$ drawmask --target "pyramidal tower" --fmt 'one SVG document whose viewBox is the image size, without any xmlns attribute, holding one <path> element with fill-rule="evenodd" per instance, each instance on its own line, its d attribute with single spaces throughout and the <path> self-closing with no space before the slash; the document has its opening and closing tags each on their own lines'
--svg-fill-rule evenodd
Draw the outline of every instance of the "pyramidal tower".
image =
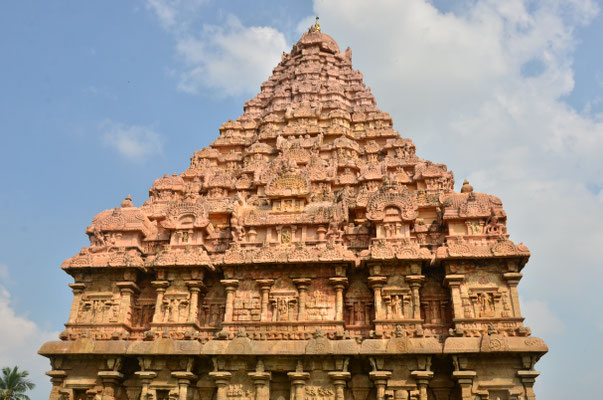
<svg viewBox="0 0 603 400">
<path fill-rule="evenodd" d="M 186 172 L 156 179 L 149 191 L 149 199 L 137 208 L 129 196 L 117 207 L 99 213 L 85 230 L 91 243 L 61 266 L 74 279 L 72 308 L 59 341 L 45 343 L 39 351 L 52 362 L 50 400 L 228 400 L 233 399 L 256 400 L 534 400 L 535 363 L 547 350 L 546 344 L 523 325 L 517 287 L 530 254 L 526 246 L 509 241 L 502 202 L 495 196 L 476 192 L 466 180 L 458 194 L 453 191 L 454 177 L 445 165 L 418 158 L 412 140 L 399 136 L 390 116 L 377 108 L 374 97 L 352 65 L 350 49 L 341 52 L 336 42 L 316 24 L 284 56 L 257 96 L 245 103 L 242 116 L 221 126 L 219 136 L 210 146 L 196 151 Z"/>
</svg>

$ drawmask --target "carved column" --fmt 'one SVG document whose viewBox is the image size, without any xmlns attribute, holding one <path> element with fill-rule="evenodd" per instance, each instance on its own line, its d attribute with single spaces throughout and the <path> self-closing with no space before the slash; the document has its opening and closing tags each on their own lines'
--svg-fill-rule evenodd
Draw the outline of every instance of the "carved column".
<svg viewBox="0 0 603 400">
<path fill-rule="evenodd" d="M 98 375 L 102 382 L 103 387 L 102 394 L 102 400 L 108 399 L 107 400 L 116 398 L 116 386 L 123 378 L 123 374 L 117 371 L 99 371 Z"/>
<path fill-rule="evenodd" d="M 222 371 L 213 371 L 209 372 L 209 376 L 213 379 L 217 388 L 216 400 L 228 400 L 227 393 L 227 387 L 231 378 L 232 374 L 230 372 Z"/>
<path fill-rule="evenodd" d="M 152 371 L 138 371 L 134 374 L 141 380 L 141 393 L 140 400 L 148 400 L 149 386 L 154 378 L 158 375 Z"/>
<path fill-rule="evenodd" d="M 383 276 L 372 276 L 368 278 L 370 287 L 373 289 L 374 294 L 375 320 L 381 320 L 385 318 L 384 313 L 382 298 L 382 289 L 386 282 L 387 282 L 387 278 Z"/>
<path fill-rule="evenodd" d="M 336 390 L 335 400 L 345 400 L 345 393 L 346 381 L 350 379 L 351 375 L 350 372 L 338 371 L 332 371 L 327 373 L 332 380 Z"/>
<path fill-rule="evenodd" d="M 336 292 L 336 310 L 335 321 L 343 321 L 343 291 L 347 285 L 348 281 L 346 277 L 334 277 L 329 279 L 329 282 L 333 285 Z"/>
<path fill-rule="evenodd" d="M 163 322 L 163 300 L 166 290 L 169 285 L 169 281 L 160 280 L 162 281 L 153 281 L 151 282 L 157 293 L 155 311 L 153 318 L 153 323 L 158 323 Z"/>
<path fill-rule="evenodd" d="M 116 285 L 119 288 L 121 296 L 119 307 L 119 312 L 118 323 L 124 324 L 128 323 L 128 316 L 132 314 L 130 312 L 132 304 L 132 298 L 133 294 L 139 291 L 139 289 L 135 282 L 129 281 L 125 281 L 121 282 L 117 282 Z"/>
<path fill-rule="evenodd" d="M 191 281 L 187 281 L 186 284 L 189 288 L 190 296 L 189 308 L 188 323 L 196 323 L 197 321 L 198 310 L 199 298 L 199 294 L 203 286 L 202 281 L 196 280 Z"/>
<path fill-rule="evenodd" d="M 274 279 L 261 279 L 256 281 L 259 286 L 261 293 L 261 301 L 260 308 L 261 306 L 260 315 L 260 321 L 268 321 L 268 313 L 269 297 L 269 293 L 270 289 L 274 282 Z"/>
<path fill-rule="evenodd" d="M 306 372 L 300 371 L 293 372 L 289 372 L 288 375 L 291 380 L 292 389 L 294 396 L 292 400 L 305 400 L 305 388 L 306 380 L 309 378 L 310 374 Z"/>
<path fill-rule="evenodd" d="M 473 380 L 477 374 L 475 371 L 466 370 L 468 371 L 453 371 L 453 377 L 458 383 L 461 389 L 461 400 L 473 400 L 472 388 Z"/>
<path fill-rule="evenodd" d="M 298 316 L 298 321 L 304 321 L 307 319 L 306 310 L 307 293 L 312 279 L 304 278 L 300 278 L 296 279 L 292 279 L 297 288 L 299 293 Z"/>
<path fill-rule="evenodd" d="M 413 319 L 420 319 L 420 301 L 419 290 L 425 280 L 425 276 L 421 275 L 409 275 L 405 277 L 411 289 L 413 301 Z"/>
<path fill-rule="evenodd" d="M 86 286 L 84 283 L 73 283 L 68 285 L 72 290 L 74 296 L 68 322 L 70 323 L 74 323 L 76 322 L 79 309 L 81 300 L 82 294 Z"/>
<path fill-rule="evenodd" d="M 392 372 L 388 371 L 369 371 L 369 377 L 373 382 L 376 388 L 377 395 L 375 400 L 384 400 L 385 396 L 385 388 L 386 390 L 388 380 L 391 376 Z"/>
<path fill-rule="evenodd" d="M 271 377 L 271 373 L 262 371 L 257 371 L 248 373 L 249 376 L 253 381 L 255 388 L 255 400 L 270 400 L 270 387 L 269 385 Z"/>
<path fill-rule="evenodd" d="M 451 295 L 453 306 L 454 318 L 463 318 L 463 309 L 461 297 L 460 292 L 460 286 L 464 279 L 464 275 L 446 275 L 445 279 L 445 283 L 450 287 L 451 291 Z"/>
<path fill-rule="evenodd" d="M 507 282 L 509 286 L 510 292 L 510 298 L 513 315 L 515 317 L 521 317 L 518 292 L 517 287 L 519 282 L 522 277 L 521 273 L 514 272 L 510 272 L 503 275 L 504 278 Z"/>
<path fill-rule="evenodd" d="M 427 389 L 429 382 L 433 378 L 434 372 L 432 371 L 411 371 L 411 375 L 417 383 L 419 390 L 419 400 L 428 400 L 428 396 Z"/>
<path fill-rule="evenodd" d="M 193 380 L 197 378 L 193 373 L 185 371 L 175 371 L 171 373 L 173 378 L 177 379 L 179 388 L 179 395 L 178 400 L 187 400 L 188 392 L 188 388 Z"/>
<path fill-rule="evenodd" d="M 67 374 L 64 370 L 53 370 L 45 373 L 51 378 L 52 387 L 50 395 L 49 400 L 60 400 L 61 396 L 60 389 Z"/>
<path fill-rule="evenodd" d="M 525 391 L 525 396 L 526 400 L 535 400 L 536 398 L 533 388 L 535 381 L 536 377 L 538 377 L 540 373 L 538 371 L 530 370 L 521 370 L 517 372 L 517 374 L 521 381 L 524 387 Z"/>
<path fill-rule="evenodd" d="M 225 287 L 226 295 L 226 305 L 225 309 L 224 322 L 227 323 L 232 322 L 233 318 L 234 300 L 234 295 L 235 291 L 238 286 L 239 281 L 235 279 L 226 279 L 219 282 Z"/>
</svg>

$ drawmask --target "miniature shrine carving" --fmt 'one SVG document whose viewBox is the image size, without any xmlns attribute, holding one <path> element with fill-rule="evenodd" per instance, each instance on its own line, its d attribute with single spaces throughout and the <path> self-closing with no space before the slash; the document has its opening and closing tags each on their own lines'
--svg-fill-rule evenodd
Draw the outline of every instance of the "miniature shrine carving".
<svg viewBox="0 0 603 400">
<path fill-rule="evenodd" d="M 523 323 L 517 287 L 530 254 L 525 244 L 511 242 L 501 199 L 475 190 L 467 181 L 454 193 L 454 174 L 444 165 L 420 159 L 412 140 L 399 136 L 389 115 L 379 109 L 360 72 L 353 70 L 351 49 L 341 52 L 335 40 L 321 31 L 317 21 L 281 60 L 256 97 L 245 102 L 243 115 L 220 126 L 218 138 L 207 147 L 194 152 L 185 172 L 159 177 L 149 189 L 149 199 L 137 207 L 130 195 L 118 205 L 98 214 L 86 230 L 90 243 L 61 266 L 74 280 L 72 309 L 59 340 L 44 344 L 39 352 L 51 360 L 52 400 L 102 399 L 107 400 L 232 400 L 417 400 L 534 399 L 535 363 L 548 349 Z"/>
</svg>

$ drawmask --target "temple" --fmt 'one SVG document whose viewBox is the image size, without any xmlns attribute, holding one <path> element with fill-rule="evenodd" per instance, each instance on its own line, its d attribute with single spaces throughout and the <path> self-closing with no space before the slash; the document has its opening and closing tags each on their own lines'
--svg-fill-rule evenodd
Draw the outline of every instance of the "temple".
<svg viewBox="0 0 603 400">
<path fill-rule="evenodd" d="M 91 243 L 61 266 L 72 278 L 73 303 L 61 340 L 45 343 L 38 352 L 51 360 L 52 400 L 231 400 L 534 400 L 535 364 L 548 347 L 523 324 L 517 287 L 530 254 L 525 244 L 511 242 L 506 227 L 507 216 L 498 197 L 476 192 L 466 180 L 459 193 L 453 191 L 454 177 L 445 165 L 418 158 L 412 140 L 399 136 L 389 115 L 377 108 L 375 98 L 351 63 L 351 49 L 341 52 L 336 42 L 315 24 L 283 57 L 257 96 L 245 103 L 243 115 L 222 125 L 219 136 L 210 146 L 195 152 L 186 171 L 157 179 L 149 190 L 149 199 L 137 208 L 129 196 L 117 207 L 99 213 L 85 231 Z"/>
</svg>

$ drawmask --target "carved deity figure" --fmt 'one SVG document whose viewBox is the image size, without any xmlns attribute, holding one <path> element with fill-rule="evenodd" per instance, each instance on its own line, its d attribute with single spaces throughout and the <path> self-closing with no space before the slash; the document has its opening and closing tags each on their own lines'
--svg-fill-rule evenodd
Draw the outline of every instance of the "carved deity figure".
<svg viewBox="0 0 603 400">
<path fill-rule="evenodd" d="M 492 215 L 489 219 L 487 224 L 485 228 L 485 234 L 492 235 L 498 235 L 505 234 L 506 232 L 506 228 L 504 224 L 499 222 L 499 219 L 497 215 Z"/>
</svg>

